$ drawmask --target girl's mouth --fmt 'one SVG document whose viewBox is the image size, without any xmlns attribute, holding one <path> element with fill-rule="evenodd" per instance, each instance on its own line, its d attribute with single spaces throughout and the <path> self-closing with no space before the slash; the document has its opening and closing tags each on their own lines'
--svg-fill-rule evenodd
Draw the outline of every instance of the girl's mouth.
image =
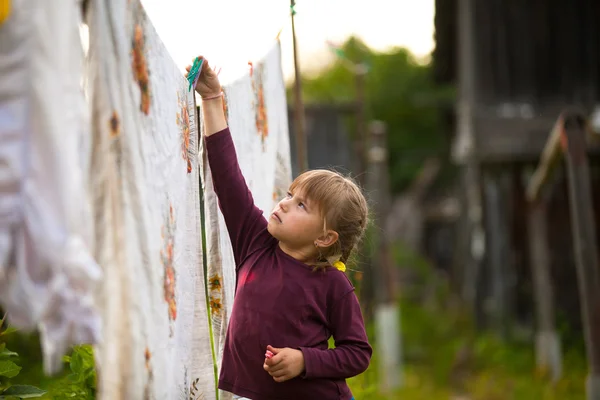
<svg viewBox="0 0 600 400">
<path fill-rule="evenodd" d="M 272 215 L 273 218 L 275 219 L 280 223 L 282 223 L 282 221 L 280 217 L 278 216 L 277 212 L 273 212 Z"/>
</svg>

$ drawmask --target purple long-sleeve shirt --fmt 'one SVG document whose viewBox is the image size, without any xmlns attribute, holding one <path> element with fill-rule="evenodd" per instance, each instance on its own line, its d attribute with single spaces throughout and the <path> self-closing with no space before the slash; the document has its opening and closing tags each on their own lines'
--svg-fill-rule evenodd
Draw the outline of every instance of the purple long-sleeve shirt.
<svg viewBox="0 0 600 400">
<path fill-rule="evenodd" d="M 372 351 L 367 339 L 360 307 L 352 285 L 344 273 L 334 268 L 318 271 L 288 255 L 280 249 L 277 240 L 268 233 L 266 219 L 256 206 L 239 167 L 233 142 L 228 128 L 206 138 L 207 151 L 215 188 L 232 243 L 236 263 L 237 281 L 235 301 L 227 332 L 218 388 L 254 400 L 351 400 L 352 394 L 344 379 L 360 374 L 368 368 Z M 267 344 L 277 348 L 289 347 L 302 350 L 305 362 L 305 370 L 302 376 L 279 384 L 263 369 Z M 335 349 L 328 349 L 328 340 L 331 335 L 335 341 Z"/>
</svg>

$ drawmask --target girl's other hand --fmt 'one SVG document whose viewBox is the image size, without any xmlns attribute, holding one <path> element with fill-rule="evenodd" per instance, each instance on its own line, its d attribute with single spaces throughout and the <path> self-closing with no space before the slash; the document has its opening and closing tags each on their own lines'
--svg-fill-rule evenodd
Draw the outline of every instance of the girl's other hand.
<svg viewBox="0 0 600 400">
<path fill-rule="evenodd" d="M 268 345 L 267 350 L 275 354 L 270 358 L 266 358 L 263 367 L 273 378 L 277 382 L 283 382 L 294 378 L 303 373 L 305 366 L 303 353 L 299 350 L 288 348 L 279 349 Z"/>
</svg>

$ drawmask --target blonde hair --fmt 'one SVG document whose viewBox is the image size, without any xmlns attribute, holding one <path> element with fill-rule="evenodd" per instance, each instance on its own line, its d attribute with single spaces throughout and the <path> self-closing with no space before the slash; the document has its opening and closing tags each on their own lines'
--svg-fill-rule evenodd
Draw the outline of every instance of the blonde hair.
<svg viewBox="0 0 600 400">
<path fill-rule="evenodd" d="M 336 261 L 347 262 L 353 250 L 363 237 L 368 221 L 368 204 L 361 190 L 353 180 L 334 171 L 320 169 L 308 171 L 298 176 L 292 183 L 290 187 L 291 192 L 301 191 L 306 198 L 317 204 L 324 221 L 324 231 L 331 229 L 338 233 L 338 240 L 328 248 L 319 249 L 319 259 L 314 263 L 314 267 L 324 267 L 332 265 Z"/>
</svg>

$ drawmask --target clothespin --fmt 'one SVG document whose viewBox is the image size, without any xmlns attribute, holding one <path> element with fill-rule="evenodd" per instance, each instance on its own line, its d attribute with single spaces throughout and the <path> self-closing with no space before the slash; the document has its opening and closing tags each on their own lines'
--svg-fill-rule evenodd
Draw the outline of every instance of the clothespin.
<svg viewBox="0 0 600 400">
<path fill-rule="evenodd" d="M 200 57 L 196 57 L 192 66 L 189 73 L 188 74 L 187 79 L 189 83 L 189 89 L 187 90 L 191 91 L 196 86 L 197 82 L 198 79 L 202 71 L 202 67 L 204 60 L 199 58 Z"/>
</svg>

